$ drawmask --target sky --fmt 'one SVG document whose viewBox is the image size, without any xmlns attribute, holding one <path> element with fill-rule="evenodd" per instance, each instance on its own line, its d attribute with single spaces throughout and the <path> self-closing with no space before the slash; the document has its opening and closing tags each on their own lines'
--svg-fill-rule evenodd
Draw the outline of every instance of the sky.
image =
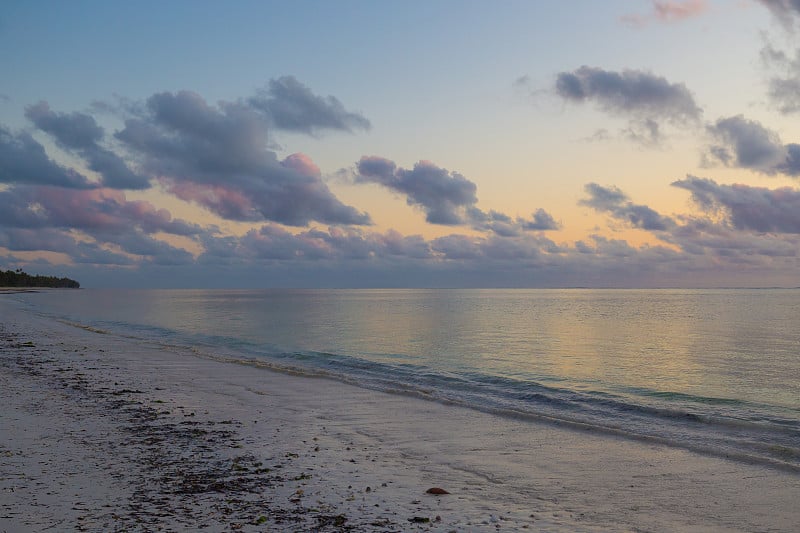
<svg viewBox="0 0 800 533">
<path fill-rule="evenodd" d="M 0 13 L 0 268 L 71 277 L 90 287 L 800 287 L 800 0 L 782 0 L 356 1 L 205 1 L 139 2 L 7 0 Z"/>
</svg>

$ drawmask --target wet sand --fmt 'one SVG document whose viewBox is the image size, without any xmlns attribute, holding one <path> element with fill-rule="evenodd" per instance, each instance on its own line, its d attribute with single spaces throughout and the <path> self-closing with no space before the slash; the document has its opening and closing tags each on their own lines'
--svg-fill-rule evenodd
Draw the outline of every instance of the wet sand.
<svg viewBox="0 0 800 533">
<path fill-rule="evenodd" d="M 800 475 L 549 424 L 514 420 L 403 396 L 370 391 L 325 379 L 296 376 L 202 358 L 180 349 L 147 344 L 78 328 L 32 315 L 4 295 L 0 300 L 0 532 L 81 530 L 224 531 L 793 531 L 800 522 Z M 444 488 L 449 494 L 427 494 L 432 487 Z"/>
</svg>

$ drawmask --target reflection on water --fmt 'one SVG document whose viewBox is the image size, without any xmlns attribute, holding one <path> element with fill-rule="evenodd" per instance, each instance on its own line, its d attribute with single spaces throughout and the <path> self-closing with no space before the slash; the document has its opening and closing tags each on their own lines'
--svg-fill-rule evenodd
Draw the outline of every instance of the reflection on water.
<svg viewBox="0 0 800 533">
<path fill-rule="evenodd" d="M 572 389 L 615 392 L 662 391 L 708 397 L 732 398 L 800 408 L 800 290 L 387 290 L 159 290 L 145 291 L 97 290 L 19 295 L 77 320 L 94 320 L 154 326 L 184 333 L 232 338 L 289 351 L 310 351 L 348 355 L 378 362 L 413 363 L 438 371 L 478 372 L 540 382 L 558 382 Z"/>
</svg>

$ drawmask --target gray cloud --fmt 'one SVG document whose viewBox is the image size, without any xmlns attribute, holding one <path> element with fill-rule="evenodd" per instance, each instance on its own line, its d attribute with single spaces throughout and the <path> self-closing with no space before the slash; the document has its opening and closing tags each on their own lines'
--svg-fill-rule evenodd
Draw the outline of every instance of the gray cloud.
<svg viewBox="0 0 800 533">
<path fill-rule="evenodd" d="M 539 208 L 536 212 L 533 213 L 531 219 L 527 220 L 519 220 L 523 230 L 534 231 L 556 230 L 560 228 L 560 224 L 556 222 L 552 216 L 543 209 Z"/>
<path fill-rule="evenodd" d="M 6 227 L 0 234 L 0 246 L 11 251 L 48 251 L 67 255 L 72 262 L 84 264 L 128 266 L 147 264 L 172 265 L 187 265 L 193 261 L 193 257 L 188 252 L 145 234 L 135 228 L 128 232 L 108 234 L 103 237 L 99 236 L 97 241 L 91 242 L 76 239 L 68 230 L 56 228 L 37 228 L 37 229 Z M 102 247 L 109 245 L 119 249 L 115 251 Z"/>
<path fill-rule="evenodd" d="M 60 147 L 83 158 L 90 169 L 100 174 L 100 182 L 94 183 L 73 170 L 61 167 L 50 159 L 41 145 L 25 132 L 15 135 L 0 126 L 0 183 L 51 185 L 76 188 L 144 189 L 150 186 L 151 178 L 160 182 L 166 190 L 184 200 L 198 204 L 226 219 L 245 221 L 273 221 L 300 227 L 314 221 L 333 224 L 364 225 L 371 223 L 368 215 L 340 202 L 323 181 L 316 165 L 304 154 L 294 154 L 282 160 L 272 151 L 268 131 L 269 127 L 314 133 L 325 129 L 348 130 L 369 128 L 369 122 L 360 115 L 347 111 L 336 98 L 317 96 L 291 76 L 270 81 L 269 87 L 252 100 L 210 105 L 199 95 L 188 91 L 154 94 L 143 105 L 123 101 L 117 106 L 95 105 L 95 112 L 112 112 L 125 119 L 124 128 L 114 134 L 120 145 L 113 151 L 104 145 L 105 132 L 92 115 L 85 113 L 56 113 L 44 101 L 28 107 L 25 114 L 38 129 L 50 135 Z M 133 172 L 121 155 L 120 147 L 139 165 Z"/>
<path fill-rule="evenodd" d="M 615 187 L 607 188 L 591 184 L 586 187 L 591 199 L 580 202 L 602 211 L 610 212 L 614 218 L 625 220 L 637 227 L 664 227 L 656 236 L 679 250 L 644 246 L 635 249 L 624 242 L 593 235 L 594 247 L 585 242 L 577 242 L 565 268 L 571 268 L 582 262 L 600 268 L 610 260 L 626 266 L 637 265 L 629 274 L 638 277 L 637 268 L 657 272 L 662 277 L 683 273 L 678 284 L 685 286 L 687 272 L 705 285 L 738 284 L 737 279 L 749 279 L 751 284 L 767 270 L 786 282 L 791 279 L 798 266 L 798 219 L 796 215 L 799 192 L 792 189 L 769 190 L 743 186 L 721 186 L 712 181 L 690 176 L 672 185 L 691 191 L 693 199 L 704 214 L 700 216 L 681 215 L 673 219 L 659 215 L 649 208 L 633 204 L 624 193 Z M 587 258 L 581 262 L 579 256 Z"/>
<path fill-rule="evenodd" d="M 322 180 L 313 162 L 301 153 L 279 162 L 275 153 L 268 149 L 267 125 L 261 113 L 243 104 L 222 103 L 217 106 L 209 106 L 203 98 L 193 92 L 184 91 L 177 93 L 159 93 L 148 99 L 146 109 L 140 116 L 126 120 L 124 129 L 115 135 L 137 156 L 148 171 L 160 177 L 170 192 L 183 199 L 203 206 L 224 218 L 247 221 L 269 220 L 289 225 L 301 226 L 313 221 L 336 224 L 370 224 L 369 216 L 341 203 Z"/>
<path fill-rule="evenodd" d="M 410 170 L 399 168 L 392 162 L 379 157 L 362 157 L 357 164 L 357 181 L 365 183 L 369 182 L 376 183 L 395 191 L 406 195 L 408 204 L 418 207 L 425 211 L 427 221 L 434 224 L 457 225 L 467 222 L 464 209 L 477 203 L 476 185 L 457 172 L 450 172 L 427 161 L 420 161 Z"/>
<path fill-rule="evenodd" d="M 487 237 L 475 237 L 455 234 L 427 241 L 419 235 L 404 236 L 393 230 L 382 233 L 366 232 L 357 228 L 330 228 L 326 230 L 314 229 L 293 234 L 271 223 L 250 231 L 240 238 L 204 236 L 206 251 L 199 260 L 211 264 L 224 264 L 237 257 L 272 263 L 283 262 L 298 264 L 305 262 L 325 262 L 336 261 L 378 263 L 386 266 L 400 262 L 410 265 L 435 265 L 442 262 L 483 261 L 491 263 L 525 260 L 530 261 L 537 260 L 548 254 L 568 252 L 543 237 L 529 235 L 509 238 L 494 234 Z"/>
<path fill-rule="evenodd" d="M 671 83 L 664 78 L 644 71 L 634 70 L 625 70 L 621 72 L 608 71 L 598 68 L 583 66 L 571 72 L 562 72 L 557 75 L 555 88 L 558 95 L 568 101 L 579 103 L 586 101 L 594 101 L 605 111 L 613 114 L 632 115 L 638 118 L 661 118 L 676 122 L 685 122 L 698 120 L 702 113 L 688 89 L 681 83 Z"/>
<path fill-rule="evenodd" d="M 667 231 L 675 225 L 674 221 L 668 217 L 663 216 L 647 206 L 634 204 L 629 199 L 621 190 L 615 187 L 607 188 L 591 182 L 584 187 L 589 198 L 581 200 L 580 204 L 590 207 L 598 211 L 609 213 L 613 218 L 624 221 L 634 227 L 651 231 Z"/>
<path fill-rule="evenodd" d="M 675 228 L 671 235 L 673 243 L 679 246 L 687 256 L 686 263 L 695 262 L 697 257 L 712 258 L 715 263 L 723 268 L 753 267 L 759 269 L 774 269 L 775 265 L 772 260 L 776 258 L 788 258 L 792 260 L 787 266 L 796 272 L 797 265 L 795 261 L 800 240 L 794 235 L 748 231 L 736 228 L 726 220 L 721 223 L 707 218 L 698 218 L 686 217 L 683 224 Z M 697 269 L 710 265 L 700 262 Z"/>
<path fill-rule="evenodd" d="M 709 212 L 710 217 L 680 217 L 680 223 L 657 235 L 675 248 L 643 245 L 635 247 L 624 241 L 595 235 L 571 245 L 557 245 L 540 234 L 524 234 L 508 237 L 492 234 L 483 236 L 451 235 L 427 241 L 419 236 L 402 236 L 396 232 L 374 233 L 355 228 L 311 229 L 295 233 L 271 223 L 240 236 L 221 236 L 208 231 L 197 236 L 205 251 L 194 262 L 186 252 L 175 253 L 166 243 L 157 243 L 139 230 L 118 234 L 102 246 L 92 243 L 83 249 L 66 231 L 0 231 L 0 248 L 28 251 L 31 246 L 69 254 L 76 263 L 136 264 L 136 278 L 149 284 L 231 286 L 507 286 L 601 286 L 750 285 L 768 269 L 776 279 L 796 280 L 798 235 L 755 232 L 736 228 L 725 218 L 720 223 L 718 213 Z M 596 196 L 605 203 L 618 206 L 630 201 L 619 189 L 607 188 Z M 162 281 L 154 282 L 155 276 L 167 276 L 169 265 L 182 265 L 180 278 L 159 277 Z M 89 271 L 66 272 L 69 276 L 103 283 Z M 117 285 L 128 283 L 119 274 L 111 282 Z"/>
<path fill-rule="evenodd" d="M 800 50 L 795 50 L 792 57 L 784 51 L 776 49 L 768 43 L 761 51 L 761 58 L 766 68 L 773 72 L 768 81 L 768 97 L 772 104 L 783 114 L 790 114 L 800 112 Z"/>
<path fill-rule="evenodd" d="M 635 70 L 624 70 L 620 72 L 609 71 L 593 67 L 583 66 L 573 71 L 559 73 L 556 78 L 555 87 L 556 94 L 566 101 L 575 103 L 594 102 L 604 111 L 613 115 L 627 117 L 630 122 L 628 128 L 622 132 L 628 139 L 650 146 L 658 144 L 663 139 L 659 120 L 679 125 L 696 122 L 700 119 L 702 112 L 691 93 L 683 83 L 671 83 L 664 78 L 645 71 Z"/>
<path fill-rule="evenodd" d="M 800 205 L 800 191 L 788 188 L 773 190 L 737 185 L 730 186 L 720 185 L 711 180 L 689 176 L 671 185 L 690 191 L 693 200 L 702 212 L 701 216 L 680 215 L 673 220 L 659 215 L 649 208 L 633 204 L 624 193 L 615 187 L 607 188 L 592 184 L 586 185 L 591 198 L 580 203 L 612 214 L 615 218 L 628 221 L 636 227 L 664 228 L 656 234 L 661 240 L 679 248 L 679 252 L 671 251 L 655 254 L 667 257 L 680 272 L 710 272 L 714 269 L 745 272 L 756 272 L 760 269 L 796 269 L 800 227 L 800 217 L 796 214 Z M 649 254 L 646 247 L 635 249 L 623 241 L 613 241 L 594 235 L 595 247 L 583 242 L 574 243 L 576 252 L 594 257 L 631 257 L 640 262 Z M 649 266 L 645 260 L 641 266 Z M 650 268 L 657 266 L 649 263 Z"/>
<path fill-rule="evenodd" d="M 128 201 L 122 192 L 109 189 L 75 190 L 47 187 L 17 186 L 0 193 L 0 235 L 6 235 L 0 241 L 0 245 L 11 250 L 26 251 L 42 250 L 67 254 L 75 263 L 85 263 L 127 265 L 147 263 L 169 265 L 188 264 L 194 259 L 190 253 L 155 237 L 156 232 L 194 238 L 209 231 L 188 222 L 172 218 L 168 212 L 144 201 Z M 74 232 L 80 232 L 85 238 L 77 240 Z"/>
<path fill-rule="evenodd" d="M 0 223 L 6 227 L 29 228 L 58 228 L 66 230 L 75 229 L 95 237 L 113 234 L 123 234 L 133 230 L 140 230 L 145 234 L 164 233 L 187 237 L 199 235 L 204 231 L 200 226 L 178 219 L 174 219 L 167 210 L 157 208 L 147 201 L 128 201 L 122 192 L 108 189 L 74 190 L 46 187 L 17 186 L 5 191 L 0 191 Z"/>
<path fill-rule="evenodd" d="M 115 153 L 100 146 L 105 131 L 98 125 L 92 116 L 82 113 L 54 113 L 46 102 L 40 102 L 35 105 L 27 107 L 25 115 L 36 127 L 52 136 L 60 147 L 77 153 L 88 162 L 90 169 L 101 174 L 103 185 L 110 188 L 127 189 L 145 189 L 150 187 L 149 178 L 132 172 L 127 164 Z"/>
<path fill-rule="evenodd" d="M 791 233 L 800 234 L 800 190 L 789 188 L 770 189 L 743 185 L 721 185 L 712 180 L 689 176 L 683 180 L 676 181 L 671 185 L 690 191 L 694 202 L 704 211 L 713 213 L 721 210 L 725 212 L 734 228 L 759 232 Z"/>
<path fill-rule="evenodd" d="M 193 264 L 194 257 L 188 251 L 174 246 L 164 241 L 147 234 L 139 230 L 106 237 L 105 242 L 119 246 L 124 252 L 142 257 L 142 262 L 172 266 Z"/>
<path fill-rule="evenodd" d="M 385 254 L 389 256 L 410 258 L 415 259 L 426 259 L 431 257 L 431 249 L 430 245 L 422 236 L 418 235 L 404 236 L 395 230 L 390 230 L 381 236 L 381 240 L 384 248 Z"/>
<path fill-rule="evenodd" d="M 479 230 L 490 231 L 502 237 L 512 237 L 517 236 L 526 231 L 544 231 L 557 230 L 561 227 L 548 212 L 540 208 L 535 211 L 528 220 L 518 216 L 514 219 L 508 215 L 492 210 L 487 213 L 473 207 L 467 210 L 467 217 L 472 227 Z"/>
<path fill-rule="evenodd" d="M 35 230 L 20 228 L 4 228 L 4 231 L 0 232 L 0 246 L 12 251 L 46 251 L 59 253 L 67 255 L 73 262 L 83 264 L 110 265 L 122 265 L 127 266 L 135 264 L 133 260 L 124 254 L 113 252 L 99 247 L 96 243 L 79 241 L 63 230 L 53 229 Z"/>
<path fill-rule="evenodd" d="M 771 100 L 782 113 L 787 114 L 800 112 L 800 71 L 797 76 L 784 78 L 772 78 L 769 82 L 769 91 L 768 95 Z"/>
<path fill-rule="evenodd" d="M 472 227 L 484 231 L 491 231 L 497 234 L 506 237 L 517 236 L 522 228 L 508 215 L 492 210 L 485 212 L 475 207 L 471 207 L 466 210 L 466 218 L 469 220 Z"/>
<path fill-rule="evenodd" d="M 768 174 L 785 174 L 791 176 L 800 176 L 800 145 L 794 144 L 784 145 L 777 134 L 755 121 L 746 119 L 741 115 L 732 117 L 722 118 L 706 128 L 717 142 L 709 147 L 705 157 L 707 161 L 718 161 L 724 165 L 749 169 Z"/>
<path fill-rule="evenodd" d="M 486 257 L 481 246 L 482 239 L 475 238 L 464 235 L 450 235 L 434 239 L 431 244 L 433 250 L 443 255 L 446 259 L 453 260 L 472 260 Z"/>
<path fill-rule="evenodd" d="M 80 189 L 87 189 L 97 187 L 84 176 L 72 169 L 61 166 L 51 160 L 47 155 L 43 146 L 27 133 L 22 132 L 14 134 L 0 124 L 0 183 L 15 184 L 48 185 Z"/>
<path fill-rule="evenodd" d="M 383 234 L 371 232 L 367 233 L 355 228 L 330 228 L 326 231 L 315 229 L 293 234 L 275 225 L 263 225 L 259 230 L 251 230 L 238 240 L 225 239 L 221 246 L 208 246 L 206 254 L 227 257 L 241 256 L 259 260 L 274 261 L 382 261 L 392 258 L 423 260 L 431 258 L 431 247 L 421 236 L 403 236 L 391 230 Z"/>
<path fill-rule="evenodd" d="M 146 202 L 129 201 L 120 190 L 105 189 L 53 163 L 33 137 L 0 129 L 0 182 L 13 185 L 0 192 L 0 248 L 16 252 L 47 251 L 65 254 L 76 264 L 134 266 L 139 279 L 165 279 L 170 266 L 181 265 L 179 284 L 204 277 L 207 284 L 381 286 L 399 285 L 478 286 L 652 285 L 681 284 L 687 271 L 699 273 L 695 279 L 721 283 L 744 272 L 787 271 L 796 279 L 798 238 L 798 192 L 789 188 L 773 190 L 723 185 L 691 176 L 674 185 L 689 191 L 703 214 L 669 218 L 644 205 L 635 204 L 620 189 L 589 184 L 582 203 L 635 227 L 651 231 L 672 247 L 638 246 L 596 235 L 579 242 L 554 244 L 540 232 L 559 227 L 551 215 L 539 208 L 527 219 L 477 207 L 477 186 L 465 177 L 424 161 L 407 170 L 384 158 L 361 158 L 356 181 L 375 183 L 403 195 L 409 204 L 421 210 L 430 221 L 486 231 L 480 235 L 454 235 L 428 240 L 418 235 L 405 236 L 393 231 L 378 233 L 337 224 L 364 224 L 369 217 L 339 202 L 328 189 L 313 161 L 301 153 L 280 159 L 270 148 L 268 129 L 279 127 L 266 108 L 256 108 L 250 100 L 210 105 L 194 93 L 157 93 L 143 105 L 126 107 L 127 121 L 117 136 L 142 171 L 160 181 L 167 191 L 230 219 L 267 222 L 242 236 L 220 236 L 214 227 L 201 227 L 176 218 Z M 745 119 L 713 124 L 717 142 L 710 153 L 720 161 L 783 173 L 800 166 L 800 145 L 783 145 L 776 136 Z M 28 109 L 29 118 L 61 146 L 83 157 L 86 149 L 103 150 L 104 133 L 90 115 L 56 113 L 39 103 Z M 655 132 L 633 131 L 655 140 L 666 115 L 649 115 L 647 106 L 631 105 L 606 108 L 638 120 L 631 125 L 644 126 L 652 118 Z M 315 132 L 325 129 L 348 129 L 297 113 L 294 131 Z M 197 260 L 160 233 L 192 240 L 202 251 Z M 289 230 L 271 222 L 301 226 L 311 221 L 330 223 L 329 229 Z M 63 188 L 31 186 L 49 183 Z M 772 150 L 783 156 L 771 159 Z"/>
<path fill-rule="evenodd" d="M 279 129 L 312 134 L 325 129 L 348 131 L 361 130 L 370 130 L 371 124 L 365 117 L 358 113 L 347 111 L 339 100 L 333 96 L 323 97 L 316 95 L 308 88 L 292 76 L 286 76 L 270 81 L 267 88 L 260 90 L 256 96 L 249 99 L 250 105 L 265 112 L 274 126 Z"/>
<path fill-rule="evenodd" d="M 528 220 L 517 218 L 516 220 L 505 214 L 492 210 L 485 212 L 476 207 L 477 201 L 477 186 L 461 174 L 444 169 L 429 161 L 420 161 L 411 169 L 399 168 L 394 162 L 384 158 L 373 156 L 364 156 L 356 164 L 355 182 L 360 183 L 375 183 L 406 196 L 407 203 L 424 211 L 428 222 L 443 225 L 470 225 L 476 229 L 493 232 L 502 236 L 515 236 L 521 231 L 540 231 L 558 229 L 558 225 L 546 211 L 540 209 Z"/>
<path fill-rule="evenodd" d="M 627 139 L 639 144 L 652 147 L 656 146 L 663 138 L 660 125 L 656 120 L 650 118 L 637 121 L 632 121 L 627 128 L 624 129 L 622 133 Z"/>
<path fill-rule="evenodd" d="M 768 97 L 772 104 L 782 113 L 791 114 L 800 112 L 800 49 L 796 49 L 790 54 L 775 48 L 768 42 L 761 51 L 761 57 L 765 66 L 772 71 L 768 80 Z M 789 32 L 793 33 L 800 18 L 800 0 L 761 0 L 759 1 L 773 13 L 775 19 Z"/>
<path fill-rule="evenodd" d="M 784 24 L 787 28 L 791 28 L 794 23 L 796 17 L 800 17 L 800 0 L 759 0 L 761 4 L 767 7 L 773 14 L 780 23 Z"/>
<path fill-rule="evenodd" d="M 550 240 L 541 236 L 526 235 L 510 238 L 495 234 L 484 237 L 477 237 L 454 234 L 433 239 L 430 244 L 431 248 L 439 259 L 446 262 L 458 262 L 465 261 L 481 263 L 527 265 L 531 266 L 536 265 L 542 266 L 547 259 L 557 257 L 566 250 L 559 248 Z"/>
</svg>

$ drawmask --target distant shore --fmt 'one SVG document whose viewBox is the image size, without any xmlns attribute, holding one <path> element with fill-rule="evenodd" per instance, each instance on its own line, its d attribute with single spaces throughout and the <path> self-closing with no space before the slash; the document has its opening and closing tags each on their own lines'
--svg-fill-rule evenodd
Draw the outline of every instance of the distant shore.
<svg viewBox="0 0 800 533">
<path fill-rule="evenodd" d="M 557 426 L 509 419 L 403 396 L 374 392 L 328 380 L 275 373 L 262 368 L 199 358 L 188 352 L 81 329 L 28 313 L 12 299 L 0 300 L 0 399 L 5 407 L 0 413 L 4 437 L 0 448 L 0 531 L 160 529 L 164 530 L 321 531 L 717 531 L 792 530 L 800 520 L 796 499 L 800 491 L 800 475 Z M 450 494 L 429 494 L 431 488 L 442 488 Z"/>
</svg>

